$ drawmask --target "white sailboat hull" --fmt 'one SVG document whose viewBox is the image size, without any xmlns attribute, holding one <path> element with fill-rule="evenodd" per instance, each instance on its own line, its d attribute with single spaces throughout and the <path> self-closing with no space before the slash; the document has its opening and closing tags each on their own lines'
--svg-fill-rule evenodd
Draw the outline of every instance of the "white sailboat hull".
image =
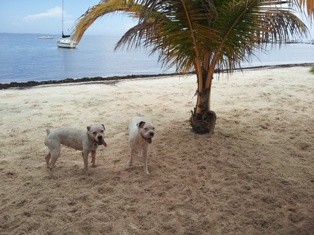
<svg viewBox="0 0 314 235">
<path fill-rule="evenodd" d="M 57 46 L 60 48 L 67 48 L 72 49 L 76 48 L 77 42 L 73 40 L 71 40 L 70 35 L 64 35 L 64 21 L 63 23 L 64 19 L 63 15 L 64 13 L 64 0 L 62 0 L 62 38 L 57 41 Z"/>
<path fill-rule="evenodd" d="M 69 38 L 63 38 L 57 41 L 57 43 L 58 47 L 63 48 L 68 48 L 72 49 L 76 48 L 77 43 Z"/>
</svg>

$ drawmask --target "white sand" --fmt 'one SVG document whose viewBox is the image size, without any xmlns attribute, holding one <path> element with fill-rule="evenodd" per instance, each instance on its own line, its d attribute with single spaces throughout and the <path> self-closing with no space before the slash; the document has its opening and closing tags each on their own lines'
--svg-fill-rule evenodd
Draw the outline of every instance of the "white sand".
<svg viewBox="0 0 314 235">
<path fill-rule="evenodd" d="M 212 93 L 212 108 L 217 114 L 216 130 L 213 136 L 193 134 L 188 121 L 195 102 L 196 79 L 195 75 L 124 81 L 109 85 L 103 83 L 42 86 L 29 89 L 0 90 L 0 234 L 311 234 L 314 230 L 314 129 L 314 77 L 307 67 L 294 67 L 236 72 L 230 76 L 225 75 L 215 78 Z M 90 169 L 90 177 L 84 175 L 82 158 L 79 152 L 65 147 L 58 161 L 54 179 L 49 178 L 44 159 L 47 149 L 43 143 L 47 128 L 66 126 L 85 128 L 89 123 L 105 123 L 108 147 L 100 146 L 97 152 L 96 162 L 98 166 Z M 136 158 L 134 167 L 126 168 L 128 158 L 127 131 L 128 123 L 135 113 L 141 113 L 155 124 L 157 133 L 150 150 L 150 176 L 144 176 L 141 158 Z"/>
</svg>

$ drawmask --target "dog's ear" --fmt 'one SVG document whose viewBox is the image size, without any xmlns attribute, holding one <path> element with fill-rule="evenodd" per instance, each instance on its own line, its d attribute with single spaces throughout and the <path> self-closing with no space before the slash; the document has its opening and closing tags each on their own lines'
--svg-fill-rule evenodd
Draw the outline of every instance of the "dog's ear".
<svg viewBox="0 0 314 235">
<path fill-rule="evenodd" d="M 144 128 L 142 127 L 146 124 L 144 123 L 146 122 L 142 121 L 138 123 L 138 127 L 140 128 Z"/>
<path fill-rule="evenodd" d="M 103 126 L 103 127 L 105 131 L 105 127 L 104 124 L 100 124 Z"/>
<path fill-rule="evenodd" d="M 87 130 L 90 131 L 91 127 L 92 126 L 87 126 Z"/>
</svg>

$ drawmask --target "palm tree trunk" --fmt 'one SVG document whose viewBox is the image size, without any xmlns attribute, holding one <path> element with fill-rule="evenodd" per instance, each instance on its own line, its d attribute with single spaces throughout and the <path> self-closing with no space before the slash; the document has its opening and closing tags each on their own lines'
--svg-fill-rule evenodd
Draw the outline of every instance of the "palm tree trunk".
<svg viewBox="0 0 314 235">
<path fill-rule="evenodd" d="M 197 99 L 196 106 L 192 112 L 191 116 L 190 121 L 192 128 L 193 131 L 199 134 L 203 134 L 207 133 L 212 134 L 214 131 L 216 120 L 216 116 L 215 112 L 211 111 L 210 108 L 210 99 L 212 79 L 214 77 L 208 73 L 209 72 L 203 71 L 201 77 L 202 78 L 198 77 L 198 82 Z M 210 79 L 210 81 L 207 80 Z"/>
</svg>

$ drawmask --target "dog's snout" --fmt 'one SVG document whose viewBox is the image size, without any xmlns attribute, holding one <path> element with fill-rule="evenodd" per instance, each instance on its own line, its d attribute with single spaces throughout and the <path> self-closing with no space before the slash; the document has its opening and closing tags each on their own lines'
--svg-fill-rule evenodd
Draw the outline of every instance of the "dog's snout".
<svg viewBox="0 0 314 235">
<path fill-rule="evenodd" d="M 154 136 L 154 132 L 150 132 L 150 136 L 153 137 Z"/>
<path fill-rule="evenodd" d="M 102 136 L 101 135 L 97 137 L 99 139 L 97 140 L 102 140 Z"/>
</svg>

